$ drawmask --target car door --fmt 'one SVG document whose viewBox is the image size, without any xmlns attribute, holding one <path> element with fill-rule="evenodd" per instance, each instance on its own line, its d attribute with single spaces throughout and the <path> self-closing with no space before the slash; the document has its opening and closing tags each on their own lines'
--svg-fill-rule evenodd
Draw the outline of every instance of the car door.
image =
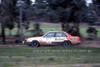
<svg viewBox="0 0 100 67">
<path fill-rule="evenodd" d="M 51 45 L 53 41 L 54 43 L 55 39 L 55 32 L 50 32 L 48 33 L 44 36 L 42 42 L 43 40 L 44 45 Z"/>
<path fill-rule="evenodd" d="M 54 43 L 58 44 L 58 45 L 63 43 L 64 39 L 65 41 L 67 36 L 68 37 L 65 33 L 61 32 L 56 32 L 55 38 L 55 42 Z"/>
</svg>

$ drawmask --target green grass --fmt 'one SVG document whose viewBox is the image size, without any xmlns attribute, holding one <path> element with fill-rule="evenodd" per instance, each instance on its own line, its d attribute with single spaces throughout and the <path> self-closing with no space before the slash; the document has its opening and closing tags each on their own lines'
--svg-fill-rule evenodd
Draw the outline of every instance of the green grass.
<svg viewBox="0 0 100 67">
<path fill-rule="evenodd" d="M 88 37 L 88 35 L 86 31 L 88 28 L 88 26 L 80 26 L 80 31 L 81 35 L 85 36 L 83 37 Z M 96 27 L 96 28 L 98 31 L 98 37 L 100 37 L 100 27 Z"/>
<path fill-rule="evenodd" d="M 52 25 L 54 26 L 46 25 L 42 25 L 39 27 L 43 30 L 44 34 L 48 32 L 49 31 L 61 31 L 61 26 L 59 25 L 56 26 Z M 16 35 L 18 29 L 15 27 L 15 28 L 11 30 L 12 35 Z M 28 30 L 23 29 L 24 34 L 27 35 L 32 35 L 32 33 L 30 32 L 25 32 Z M 28 29 L 34 29 L 34 28 L 33 24 L 30 24 L 30 28 Z M 6 29 L 6 35 L 10 34 L 9 33 L 9 29 Z"/>
<path fill-rule="evenodd" d="M 100 63 L 100 48 L 91 48 L 87 47 L 89 48 L 79 47 L 63 47 L 57 46 L 51 47 L 47 46 L 49 47 L 41 47 L 37 48 L 25 47 L 21 48 L 23 47 L 12 47 L 14 48 L 4 47 L 0 48 L 0 67 L 17 67 L 32 66 L 41 65 L 39 66 L 44 65 L 56 65 L 71 64 L 83 64 L 96 63 Z"/>
<path fill-rule="evenodd" d="M 40 28 L 43 30 L 44 34 L 48 32 L 49 31 L 61 31 L 61 25 L 59 24 L 55 24 L 57 25 L 53 24 L 49 25 L 51 24 L 42 24 L 41 23 Z M 81 32 L 82 36 L 87 37 L 88 35 L 86 31 L 88 27 L 89 26 L 84 26 L 80 25 L 80 34 Z M 12 31 L 11 29 L 12 35 L 16 35 L 17 31 L 17 27 L 15 25 L 15 27 Z M 24 28 L 24 34 L 27 35 L 32 35 L 32 33 L 30 32 L 25 32 L 26 30 Z M 99 33 L 100 35 L 100 27 L 96 27 L 96 28 L 98 31 L 98 37 L 100 37 Z M 34 28 L 33 24 L 30 24 L 30 29 L 33 29 Z M 9 29 L 6 29 L 6 35 L 10 34 L 9 33 Z"/>
</svg>

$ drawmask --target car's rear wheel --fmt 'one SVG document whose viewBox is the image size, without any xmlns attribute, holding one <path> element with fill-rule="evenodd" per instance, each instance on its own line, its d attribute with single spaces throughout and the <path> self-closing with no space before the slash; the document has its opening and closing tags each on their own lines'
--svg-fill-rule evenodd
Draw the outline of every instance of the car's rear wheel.
<svg viewBox="0 0 100 67">
<path fill-rule="evenodd" d="M 31 44 L 32 47 L 39 47 L 39 42 L 37 41 L 32 41 Z"/>
<path fill-rule="evenodd" d="M 64 44 L 62 45 L 66 47 L 71 46 L 71 42 L 69 41 L 64 41 L 63 43 Z"/>
</svg>

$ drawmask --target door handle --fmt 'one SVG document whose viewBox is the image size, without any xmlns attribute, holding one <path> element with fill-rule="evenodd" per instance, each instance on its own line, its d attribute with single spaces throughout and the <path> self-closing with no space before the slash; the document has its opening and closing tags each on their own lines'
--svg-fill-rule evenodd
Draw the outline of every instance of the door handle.
<svg viewBox="0 0 100 67">
<path fill-rule="evenodd" d="M 54 39 L 57 40 L 57 38 Z"/>
</svg>

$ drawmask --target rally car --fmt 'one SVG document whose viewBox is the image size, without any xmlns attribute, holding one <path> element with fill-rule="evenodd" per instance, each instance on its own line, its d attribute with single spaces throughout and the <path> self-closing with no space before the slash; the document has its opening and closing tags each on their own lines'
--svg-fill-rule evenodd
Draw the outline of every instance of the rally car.
<svg viewBox="0 0 100 67">
<path fill-rule="evenodd" d="M 28 38 L 23 41 L 23 43 L 33 47 L 39 47 L 41 45 L 59 45 L 68 46 L 75 45 L 80 43 L 80 37 L 76 36 L 72 36 L 66 32 L 64 31 L 53 31 L 49 32 L 42 36 L 38 37 L 34 37 Z"/>
</svg>

